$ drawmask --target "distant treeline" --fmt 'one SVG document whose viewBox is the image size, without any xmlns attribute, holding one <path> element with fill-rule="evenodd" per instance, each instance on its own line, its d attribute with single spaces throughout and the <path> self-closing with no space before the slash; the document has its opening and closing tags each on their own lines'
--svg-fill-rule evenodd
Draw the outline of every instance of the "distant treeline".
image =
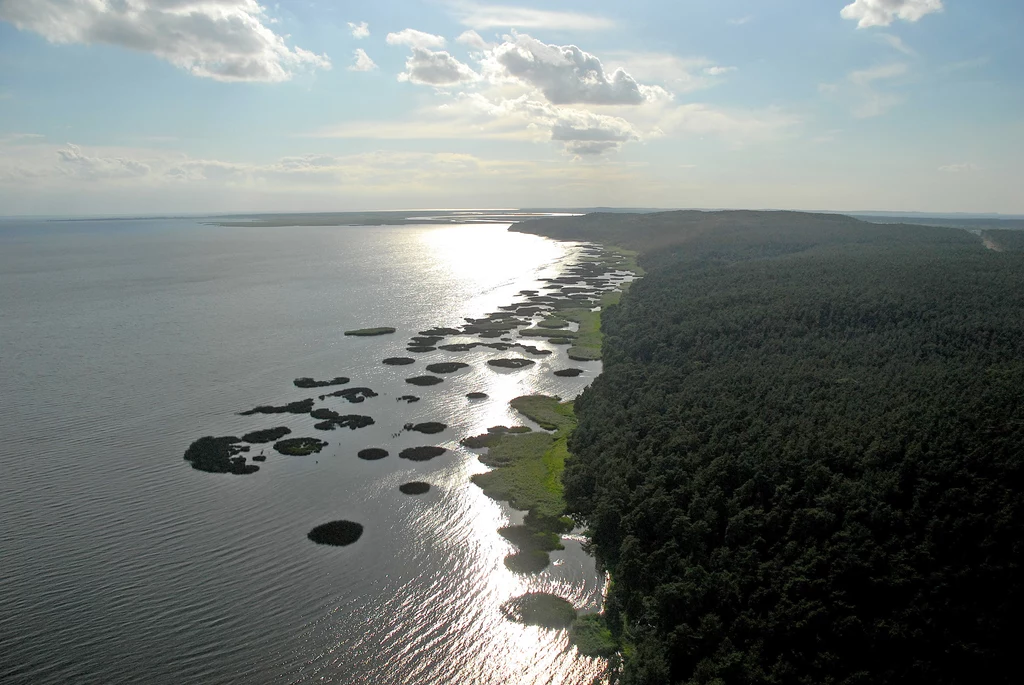
<svg viewBox="0 0 1024 685">
<path fill-rule="evenodd" d="M 597 558 L 613 574 L 605 616 L 623 648 L 625 684 L 698 683 L 989 683 L 1019 681 L 1017 625 L 1024 610 L 1024 255 L 986 250 L 977 236 L 956 229 L 868 224 L 834 214 L 673 212 L 643 216 L 600 216 L 533 222 L 520 228 L 569 239 L 595 239 L 640 250 L 647 275 L 603 315 L 605 371 L 575 403 L 578 419 L 563 480 L 570 512 L 587 524 Z"/>
</svg>

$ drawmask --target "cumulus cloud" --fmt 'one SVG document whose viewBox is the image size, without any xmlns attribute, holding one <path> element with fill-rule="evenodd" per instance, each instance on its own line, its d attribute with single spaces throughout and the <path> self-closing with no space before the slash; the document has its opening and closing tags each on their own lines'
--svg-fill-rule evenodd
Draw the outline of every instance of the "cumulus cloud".
<svg viewBox="0 0 1024 685">
<path fill-rule="evenodd" d="M 486 49 L 491 46 L 475 31 L 470 29 L 465 31 L 457 37 L 456 42 L 463 44 L 475 49 L 480 50 Z"/>
<path fill-rule="evenodd" d="M 109 157 L 91 156 L 84 154 L 79 146 L 68 143 L 65 147 L 57 150 L 58 168 L 60 172 L 67 175 L 89 180 L 128 178 L 136 178 L 144 176 L 150 173 L 151 169 L 148 165 L 138 161 L 122 157 Z"/>
<path fill-rule="evenodd" d="M 127 0 L 109 1 L 87 0 L 0 0 L 0 20 L 6 20 L 20 29 L 38 33 L 53 43 L 80 44 L 102 43 L 152 54 L 198 76 L 223 81 L 252 81 L 275 82 L 288 80 L 301 68 L 331 68 L 329 59 L 298 47 L 288 47 L 284 37 L 271 30 L 264 9 L 254 0 Z"/>
<path fill-rule="evenodd" d="M 437 86 L 450 86 L 479 79 L 479 75 L 474 70 L 445 51 L 435 51 L 418 47 L 414 47 L 410 56 L 406 62 L 406 70 L 398 76 L 400 81 L 407 81 L 415 84 Z"/>
<path fill-rule="evenodd" d="M 363 49 L 357 48 L 354 52 L 354 63 L 348 67 L 349 71 L 367 72 L 376 69 L 377 67 L 376 63 L 371 59 Z"/>
<path fill-rule="evenodd" d="M 736 71 L 738 67 L 730 66 L 712 66 L 704 69 L 704 73 L 710 76 L 717 76 Z"/>
<path fill-rule="evenodd" d="M 361 39 L 369 37 L 370 33 L 368 23 L 364 21 L 359 23 L 348 22 L 347 24 L 350 30 L 352 37 L 356 39 Z"/>
<path fill-rule="evenodd" d="M 841 9 L 841 18 L 858 21 L 858 28 L 866 28 L 876 26 L 888 26 L 897 19 L 914 22 L 931 13 L 943 11 L 943 0 L 855 0 Z"/>
<path fill-rule="evenodd" d="M 493 73 L 535 87 L 553 104 L 639 105 L 666 93 L 662 88 L 641 85 L 623 69 L 619 68 L 609 75 L 598 58 L 573 45 L 563 46 L 546 44 L 525 34 L 515 34 L 493 49 L 488 58 Z"/>
<path fill-rule="evenodd" d="M 544 10 L 531 8 L 503 5 L 485 4 L 465 0 L 451 4 L 462 24 L 477 29 L 486 29 L 490 28 L 505 29 L 521 28 L 525 29 L 540 28 L 550 31 L 557 30 L 579 31 L 584 30 L 606 30 L 615 28 L 615 23 L 604 17 L 574 12 Z"/>
<path fill-rule="evenodd" d="M 443 48 L 446 41 L 442 36 L 427 33 L 414 29 L 408 28 L 398 32 L 387 33 L 386 42 L 390 45 L 403 45 L 414 48 L 429 49 Z"/>
</svg>

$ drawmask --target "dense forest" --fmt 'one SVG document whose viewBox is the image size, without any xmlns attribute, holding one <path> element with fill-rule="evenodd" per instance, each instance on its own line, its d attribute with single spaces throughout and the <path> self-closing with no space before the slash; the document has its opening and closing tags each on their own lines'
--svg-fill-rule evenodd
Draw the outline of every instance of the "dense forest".
<svg viewBox="0 0 1024 685">
<path fill-rule="evenodd" d="M 604 614 L 623 651 L 622 683 L 940 683 L 1017 682 L 1017 625 L 1024 597 L 1024 255 L 984 249 L 980 237 L 958 229 L 868 224 L 834 214 L 673 212 L 640 216 L 604 215 L 523 224 L 517 229 L 570 239 L 594 239 L 639 250 L 647 275 L 603 315 L 605 371 L 575 403 L 579 426 L 570 438 L 564 485 L 570 513 L 587 526 L 594 552 L 613 578 Z"/>
</svg>

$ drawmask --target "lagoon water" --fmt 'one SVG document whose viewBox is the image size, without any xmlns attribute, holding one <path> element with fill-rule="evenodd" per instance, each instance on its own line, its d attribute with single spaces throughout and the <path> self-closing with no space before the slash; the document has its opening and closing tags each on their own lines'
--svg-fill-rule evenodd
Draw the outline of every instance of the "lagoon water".
<svg viewBox="0 0 1024 685">
<path fill-rule="evenodd" d="M 451 326 L 494 310 L 574 259 L 579 247 L 505 230 L 505 225 L 243 228 L 211 227 L 186 219 L 74 222 L 0 220 L 0 681 L 6 683 L 460 683 L 589 683 L 603 671 L 602 662 L 578 656 L 564 633 L 509 623 L 499 611 L 502 601 L 530 590 L 556 591 L 584 610 L 598 610 L 603 580 L 577 541 L 569 540 L 549 568 L 537 576 L 516 576 L 502 565 L 511 548 L 495 531 L 519 515 L 482 495 L 469 476 L 486 469 L 457 440 L 497 424 L 524 423 L 506 405 L 515 396 L 537 392 L 573 397 L 600 371 L 600 363 L 571 363 L 587 370 L 580 378 L 557 378 L 550 371 L 567 366 L 564 346 L 524 371 L 495 371 L 483 362 L 496 356 L 521 356 L 480 347 L 468 353 L 406 353 L 407 338 L 431 326 Z M 243 477 L 193 471 L 181 456 L 191 441 L 203 435 L 233 435 L 278 425 L 330 442 L 321 454 L 304 457 L 270 456 L 257 473 Z M 326 392 L 293 387 L 295 377 L 331 378 L 339 374 L 381 394 L 359 405 L 332 398 L 317 405 L 374 417 L 375 425 L 357 430 L 316 431 L 309 415 L 238 416 L 257 404 L 278 404 Z M 317 546 L 305 538 L 311 527 L 337 517 L 361 521 L 366 533 L 345 549 Z M 430 362 L 452 359 L 473 365 L 431 388 L 403 383 Z M 440 443 L 450 451 L 433 461 L 416 463 L 396 458 L 401 447 Z M 435 420 L 451 425 L 440 435 L 396 434 L 406 422 Z M 395 325 L 396 335 L 366 338 L 343 337 L 344 329 Z M 372 463 L 355 458 L 359 448 L 384 446 L 392 456 Z M 428 480 L 432 491 L 416 497 L 399 493 L 400 483 Z M 417 365 L 396 367 L 379 363 L 387 356 L 416 356 Z M 471 403 L 464 394 L 480 389 L 491 397 Z M 404 394 L 419 395 L 418 404 L 395 401 Z"/>
</svg>

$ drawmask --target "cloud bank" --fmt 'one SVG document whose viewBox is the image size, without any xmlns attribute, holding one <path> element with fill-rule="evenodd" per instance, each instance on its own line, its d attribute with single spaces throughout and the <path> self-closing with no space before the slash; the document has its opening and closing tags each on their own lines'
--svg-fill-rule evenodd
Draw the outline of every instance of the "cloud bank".
<svg viewBox="0 0 1024 685">
<path fill-rule="evenodd" d="M 299 69 L 310 68 L 330 69 L 331 64 L 328 58 L 297 47 L 288 47 L 284 37 L 269 29 L 264 9 L 254 0 L 120 0 L 111 3 L 94 0 L 0 0 L 0 17 L 21 29 L 38 33 L 52 43 L 75 44 L 101 43 L 152 54 L 197 76 L 223 81 L 279 82 L 289 80 Z"/>
</svg>

